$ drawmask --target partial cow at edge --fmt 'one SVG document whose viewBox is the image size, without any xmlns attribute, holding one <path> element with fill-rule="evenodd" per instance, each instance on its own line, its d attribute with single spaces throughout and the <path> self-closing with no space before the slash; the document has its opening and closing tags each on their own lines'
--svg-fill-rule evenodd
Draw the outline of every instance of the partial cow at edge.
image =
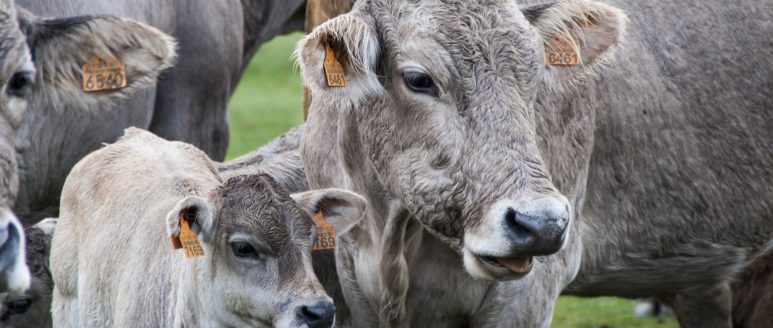
<svg viewBox="0 0 773 328">
<path fill-rule="evenodd" d="M 51 240 L 58 219 L 49 218 L 41 221 L 32 226 L 27 227 L 24 231 L 26 242 L 26 262 L 31 274 L 30 287 L 22 292 L 10 292 L 0 293 L 0 327 L 33 327 L 40 328 L 51 327 L 51 321 L 50 308 L 53 283 L 49 269 L 49 259 Z"/>
</svg>

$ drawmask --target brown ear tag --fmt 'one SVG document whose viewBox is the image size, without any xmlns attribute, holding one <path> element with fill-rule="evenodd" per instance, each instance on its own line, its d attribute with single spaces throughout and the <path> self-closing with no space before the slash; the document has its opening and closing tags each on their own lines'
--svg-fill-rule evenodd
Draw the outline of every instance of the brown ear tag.
<svg viewBox="0 0 773 328">
<path fill-rule="evenodd" d="M 179 216 L 180 232 L 179 237 L 171 237 L 174 250 L 176 249 L 184 248 L 186 257 L 192 257 L 203 256 L 204 252 L 197 235 L 191 230 L 188 222 L 184 220 L 182 214 Z"/>
<path fill-rule="evenodd" d="M 336 58 L 333 49 L 327 44 L 325 44 L 325 48 L 326 56 L 323 65 L 326 77 L 327 83 L 329 87 L 346 87 L 346 81 L 344 72 L 343 68 L 341 64 Z"/>
<path fill-rule="evenodd" d="M 321 210 L 314 215 L 313 220 L 316 225 L 317 229 L 317 237 L 313 246 L 313 250 L 335 249 L 336 243 L 336 232 L 335 228 L 332 224 L 325 220 L 324 215 Z"/>
<path fill-rule="evenodd" d="M 547 64 L 557 66 L 572 66 L 579 65 L 581 62 L 580 54 L 576 53 L 573 47 L 566 39 L 558 37 L 553 37 L 546 43 L 545 47 Z"/>
<path fill-rule="evenodd" d="M 91 92 L 120 89 L 127 86 L 125 66 L 119 59 L 109 53 L 106 57 L 94 56 L 82 67 L 83 82 L 82 87 L 84 91 Z"/>
</svg>

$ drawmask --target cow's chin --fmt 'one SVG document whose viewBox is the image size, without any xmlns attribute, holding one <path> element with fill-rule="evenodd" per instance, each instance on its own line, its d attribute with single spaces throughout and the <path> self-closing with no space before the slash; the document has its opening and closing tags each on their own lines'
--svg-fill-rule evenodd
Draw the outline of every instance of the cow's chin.
<svg viewBox="0 0 773 328">
<path fill-rule="evenodd" d="M 463 247 L 463 260 L 466 271 L 473 277 L 478 279 L 500 281 L 520 279 L 530 273 L 534 265 L 533 257 L 530 256 L 518 258 L 500 258 L 475 254 L 466 247 Z"/>
</svg>

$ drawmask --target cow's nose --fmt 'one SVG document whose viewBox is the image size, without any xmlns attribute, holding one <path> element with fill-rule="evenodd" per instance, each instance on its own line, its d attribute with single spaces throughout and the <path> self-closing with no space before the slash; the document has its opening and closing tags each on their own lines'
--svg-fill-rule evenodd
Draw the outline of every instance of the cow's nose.
<svg viewBox="0 0 773 328">
<path fill-rule="evenodd" d="M 564 240 L 564 236 L 569 220 L 568 204 L 565 200 L 552 197 L 544 197 L 521 203 L 518 207 L 507 207 L 503 214 L 504 225 L 507 230 L 507 234 L 510 240 L 519 251 L 531 255 L 546 255 L 554 253 L 562 247 Z"/>
<path fill-rule="evenodd" d="M 333 326 L 335 315 L 335 307 L 333 303 L 329 301 L 320 301 L 310 305 L 300 306 L 296 311 L 298 318 L 310 328 L 328 328 Z"/>
</svg>

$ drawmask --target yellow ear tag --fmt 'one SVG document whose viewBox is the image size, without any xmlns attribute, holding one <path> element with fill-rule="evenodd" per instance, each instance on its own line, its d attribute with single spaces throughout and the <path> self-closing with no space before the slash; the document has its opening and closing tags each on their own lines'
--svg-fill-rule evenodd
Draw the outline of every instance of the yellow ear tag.
<svg viewBox="0 0 773 328">
<path fill-rule="evenodd" d="M 557 37 L 553 37 L 546 43 L 545 47 L 547 64 L 555 66 L 572 66 L 579 65 L 581 61 L 580 55 L 576 53 L 571 44 L 565 39 Z"/>
<path fill-rule="evenodd" d="M 126 72 L 124 64 L 119 59 L 109 54 L 103 57 L 97 56 L 93 56 L 82 68 L 82 87 L 85 92 L 93 92 L 119 89 L 127 86 Z"/>
<path fill-rule="evenodd" d="M 334 226 L 324 219 L 324 215 L 321 210 L 314 215 L 313 220 L 316 225 L 317 229 L 317 237 L 315 242 L 313 246 L 313 250 L 318 250 L 335 249 L 336 243 L 336 231 Z"/>
<path fill-rule="evenodd" d="M 171 237 L 174 250 L 176 249 L 184 248 L 186 257 L 192 257 L 203 256 L 204 252 L 197 235 L 191 230 L 188 222 L 184 220 L 182 214 L 179 216 L 180 232 L 179 237 Z"/>
<path fill-rule="evenodd" d="M 341 64 L 336 58 L 333 49 L 326 42 L 325 47 L 326 56 L 323 65 L 326 77 L 327 83 L 329 87 L 346 87 L 346 81 L 344 72 L 343 68 Z"/>
</svg>

